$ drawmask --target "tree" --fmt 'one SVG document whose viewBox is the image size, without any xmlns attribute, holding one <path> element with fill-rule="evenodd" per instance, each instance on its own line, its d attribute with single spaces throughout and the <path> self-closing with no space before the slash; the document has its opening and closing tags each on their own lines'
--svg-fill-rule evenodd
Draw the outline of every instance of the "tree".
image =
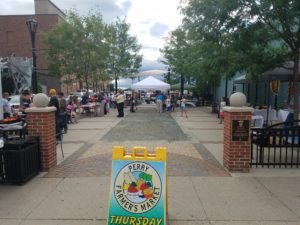
<svg viewBox="0 0 300 225">
<path fill-rule="evenodd" d="M 288 0 L 284 1 L 280 0 L 264 0 L 258 1 L 252 0 L 248 0 L 246 3 L 250 10 L 250 16 L 258 18 L 254 23 L 261 23 L 265 25 L 270 28 L 275 35 L 277 35 L 276 39 L 282 41 L 282 44 L 286 46 L 288 50 L 289 59 L 288 57 L 287 60 L 292 60 L 294 64 L 293 69 L 293 77 L 292 81 L 293 85 L 294 109 L 294 120 L 298 120 L 298 104 L 299 106 L 298 98 L 299 94 L 298 83 L 298 74 L 300 55 L 300 2 L 297 0 Z"/>
<path fill-rule="evenodd" d="M 189 60 L 189 56 L 192 56 L 188 53 L 191 51 L 191 46 L 188 41 L 185 30 L 184 30 L 180 27 L 171 32 L 171 33 L 166 44 L 163 49 L 160 49 L 160 50 L 164 57 L 163 63 L 169 66 L 169 67 L 174 73 L 176 77 L 177 73 L 180 77 L 181 88 L 180 89 L 181 95 L 183 95 L 184 85 L 184 80 L 189 77 L 189 74 L 191 66 L 191 61 Z"/>
<path fill-rule="evenodd" d="M 104 42 L 106 33 L 106 27 L 99 12 L 95 13 L 91 11 L 86 17 L 80 17 L 76 11 L 70 11 L 65 22 L 62 22 L 57 25 L 48 33 L 44 34 L 43 38 L 44 42 L 51 49 L 48 51 L 47 58 L 50 72 L 54 73 L 59 77 L 66 75 L 73 75 L 77 80 L 86 82 L 85 83 L 88 90 L 91 82 L 91 78 L 96 75 L 102 75 L 98 70 L 104 70 L 105 65 L 104 63 L 108 55 L 108 45 Z"/>
<path fill-rule="evenodd" d="M 142 55 L 138 54 L 141 48 L 136 37 L 129 34 L 130 25 L 126 23 L 125 19 L 120 21 L 119 17 L 115 23 L 108 26 L 108 33 L 106 37 L 106 41 L 109 47 L 109 56 L 107 60 L 107 71 L 112 77 L 115 81 L 115 92 L 117 92 L 117 80 L 121 77 L 129 77 L 132 73 L 136 73 L 141 65 L 142 59 Z"/>
<path fill-rule="evenodd" d="M 298 93 L 297 78 L 299 62 L 300 34 L 300 2 L 296 0 L 234 0 L 230 1 L 216 0 L 190 0 L 187 6 L 182 9 L 184 16 L 184 28 L 188 30 L 189 36 L 204 51 L 199 58 L 208 64 L 213 65 L 212 69 L 217 72 L 221 72 L 227 76 L 232 76 L 235 71 L 245 71 L 254 75 L 260 74 L 267 69 L 280 65 L 284 62 L 290 60 L 294 61 L 293 74 L 293 79 L 294 99 L 298 99 Z M 212 48 L 210 52 L 205 50 L 205 46 L 210 43 L 220 48 Z M 294 108 L 294 119 L 298 114 L 298 101 L 295 101 Z M 214 54 L 214 59 L 207 57 Z"/>
</svg>

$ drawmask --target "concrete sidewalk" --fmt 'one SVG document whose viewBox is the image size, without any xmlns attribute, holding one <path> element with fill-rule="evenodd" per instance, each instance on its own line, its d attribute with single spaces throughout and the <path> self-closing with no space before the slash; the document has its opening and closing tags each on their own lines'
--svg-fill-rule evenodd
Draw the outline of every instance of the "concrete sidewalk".
<svg viewBox="0 0 300 225">
<path fill-rule="evenodd" d="M 0 185 L 0 225 L 95 225 L 106 224 L 108 203 L 110 163 L 112 146 L 117 145 L 122 145 L 129 149 L 135 145 L 144 145 L 151 149 L 157 146 L 166 146 L 168 150 L 170 176 L 169 177 L 169 201 L 168 224 L 195 225 L 300 225 L 300 169 L 251 169 L 250 174 L 229 174 L 222 169 L 223 129 L 215 115 L 210 113 L 208 108 L 194 108 L 188 110 L 188 118 L 180 117 L 180 113 L 174 112 L 170 121 L 175 120 L 187 138 L 183 138 L 178 141 L 140 139 L 136 140 L 110 141 L 109 137 L 117 127 L 122 130 L 126 124 L 126 120 L 133 119 L 126 108 L 126 117 L 121 119 L 116 117 L 116 113 L 113 109 L 106 117 L 82 118 L 78 124 L 70 125 L 68 134 L 64 135 L 64 145 L 65 159 L 61 158 L 60 148 L 57 149 L 60 165 L 48 173 L 43 173 L 22 186 Z M 146 105 L 139 108 L 145 110 L 151 110 L 152 106 Z M 136 114 L 137 119 L 141 114 Z"/>
</svg>

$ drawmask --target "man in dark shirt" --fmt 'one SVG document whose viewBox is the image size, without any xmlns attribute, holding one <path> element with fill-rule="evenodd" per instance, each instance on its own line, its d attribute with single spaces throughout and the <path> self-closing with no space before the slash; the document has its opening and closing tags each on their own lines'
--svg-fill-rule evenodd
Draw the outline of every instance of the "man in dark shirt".
<svg viewBox="0 0 300 225">
<path fill-rule="evenodd" d="M 60 129 L 64 129 L 64 133 L 67 133 L 68 128 L 67 123 L 67 103 L 65 98 L 64 97 L 64 93 L 60 92 L 59 94 L 58 92 L 59 108 L 59 125 Z"/>
<path fill-rule="evenodd" d="M 30 107 L 31 101 L 31 92 L 28 90 L 23 90 L 20 97 L 20 103 L 19 112 L 22 112 L 23 117 L 24 116 L 26 115 L 25 110 L 26 109 Z"/>
<path fill-rule="evenodd" d="M 61 132 L 61 130 L 59 126 L 59 104 L 58 97 L 56 95 L 56 90 L 54 89 L 50 89 L 49 93 L 50 99 L 48 106 L 52 106 L 56 107 L 55 115 L 56 127 L 56 134 L 62 133 Z"/>
</svg>

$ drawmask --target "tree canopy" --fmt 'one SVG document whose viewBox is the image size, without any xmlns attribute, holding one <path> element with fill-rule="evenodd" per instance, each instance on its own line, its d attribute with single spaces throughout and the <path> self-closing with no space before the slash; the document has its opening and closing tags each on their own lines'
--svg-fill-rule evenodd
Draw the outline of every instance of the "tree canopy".
<svg viewBox="0 0 300 225">
<path fill-rule="evenodd" d="M 115 81 L 115 91 L 117 91 L 117 80 L 121 77 L 128 77 L 132 74 L 137 72 L 139 67 L 141 67 L 142 55 L 138 54 L 142 46 L 138 44 L 138 40 L 135 36 L 131 36 L 129 33 L 130 25 L 124 20 L 126 19 L 122 20 L 118 19 L 115 23 L 110 25 L 108 29 L 108 33 L 107 42 L 109 46 L 109 51 L 107 61 L 107 71 Z"/>
<path fill-rule="evenodd" d="M 259 79 L 259 75 L 268 69 L 281 65 L 285 62 L 290 61 L 294 62 L 293 74 L 294 73 L 292 82 L 294 99 L 298 99 L 297 77 L 299 61 L 300 37 L 300 2 L 296 0 L 233 0 L 229 1 L 219 0 L 189 0 L 188 3 L 181 8 L 184 18 L 180 28 L 185 34 L 185 42 L 189 43 L 189 47 L 183 56 L 188 59 L 187 62 L 182 61 L 185 65 L 180 64 L 180 68 L 188 66 L 193 76 L 202 82 L 206 82 L 210 80 L 218 81 L 222 78 L 232 78 L 236 72 L 244 72 L 253 79 Z M 177 70 L 178 64 L 171 60 L 175 58 L 175 53 L 167 50 L 171 47 L 168 41 L 163 51 L 166 63 L 172 65 L 173 69 Z M 296 114 L 298 114 L 298 102 L 295 101 L 294 109 Z M 169 38 L 171 40 L 176 37 L 176 33 L 172 32 Z M 177 45 L 172 45 L 175 49 Z"/>
<path fill-rule="evenodd" d="M 57 75 L 59 77 L 66 76 L 65 83 L 71 83 L 75 80 L 81 83 L 85 82 L 87 90 L 92 85 L 99 84 L 100 80 L 116 79 L 119 77 L 124 77 L 131 73 L 136 71 L 141 65 L 142 57 L 138 53 L 141 47 L 137 42 L 137 38 L 129 35 L 129 30 L 130 26 L 123 20 L 119 20 L 113 24 L 106 24 L 103 20 L 100 12 L 90 11 L 87 16 L 81 16 L 75 11 L 69 11 L 66 21 L 57 24 L 50 32 L 43 35 L 43 41 L 50 48 L 47 54 L 47 58 L 50 73 Z"/>
</svg>

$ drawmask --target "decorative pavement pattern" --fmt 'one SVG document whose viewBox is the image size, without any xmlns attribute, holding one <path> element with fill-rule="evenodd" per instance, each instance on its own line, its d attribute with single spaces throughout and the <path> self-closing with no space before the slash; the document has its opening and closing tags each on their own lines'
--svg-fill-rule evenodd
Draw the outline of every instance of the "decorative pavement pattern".
<svg viewBox="0 0 300 225">
<path fill-rule="evenodd" d="M 213 176 L 230 176 L 222 167 L 206 148 L 203 144 L 192 142 L 187 135 L 183 132 L 174 118 L 166 113 L 160 114 L 156 113 L 155 109 L 149 108 L 141 108 L 135 113 L 129 114 L 124 118 L 95 144 L 87 144 L 81 149 L 62 163 L 50 171 L 45 177 L 96 177 L 109 176 L 111 169 L 111 159 L 113 146 L 119 145 L 124 146 L 126 150 L 130 150 L 134 146 L 147 146 L 150 151 L 154 151 L 155 147 L 162 146 L 167 147 L 168 151 L 168 176 L 198 176 L 202 177 Z M 188 121 L 194 123 L 200 119 L 206 121 L 207 117 L 195 117 L 188 118 Z M 196 127 L 192 127 L 191 131 L 195 132 Z M 211 127 L 204 127 L 203 129 L 211 129 Z"/>
</svg>

